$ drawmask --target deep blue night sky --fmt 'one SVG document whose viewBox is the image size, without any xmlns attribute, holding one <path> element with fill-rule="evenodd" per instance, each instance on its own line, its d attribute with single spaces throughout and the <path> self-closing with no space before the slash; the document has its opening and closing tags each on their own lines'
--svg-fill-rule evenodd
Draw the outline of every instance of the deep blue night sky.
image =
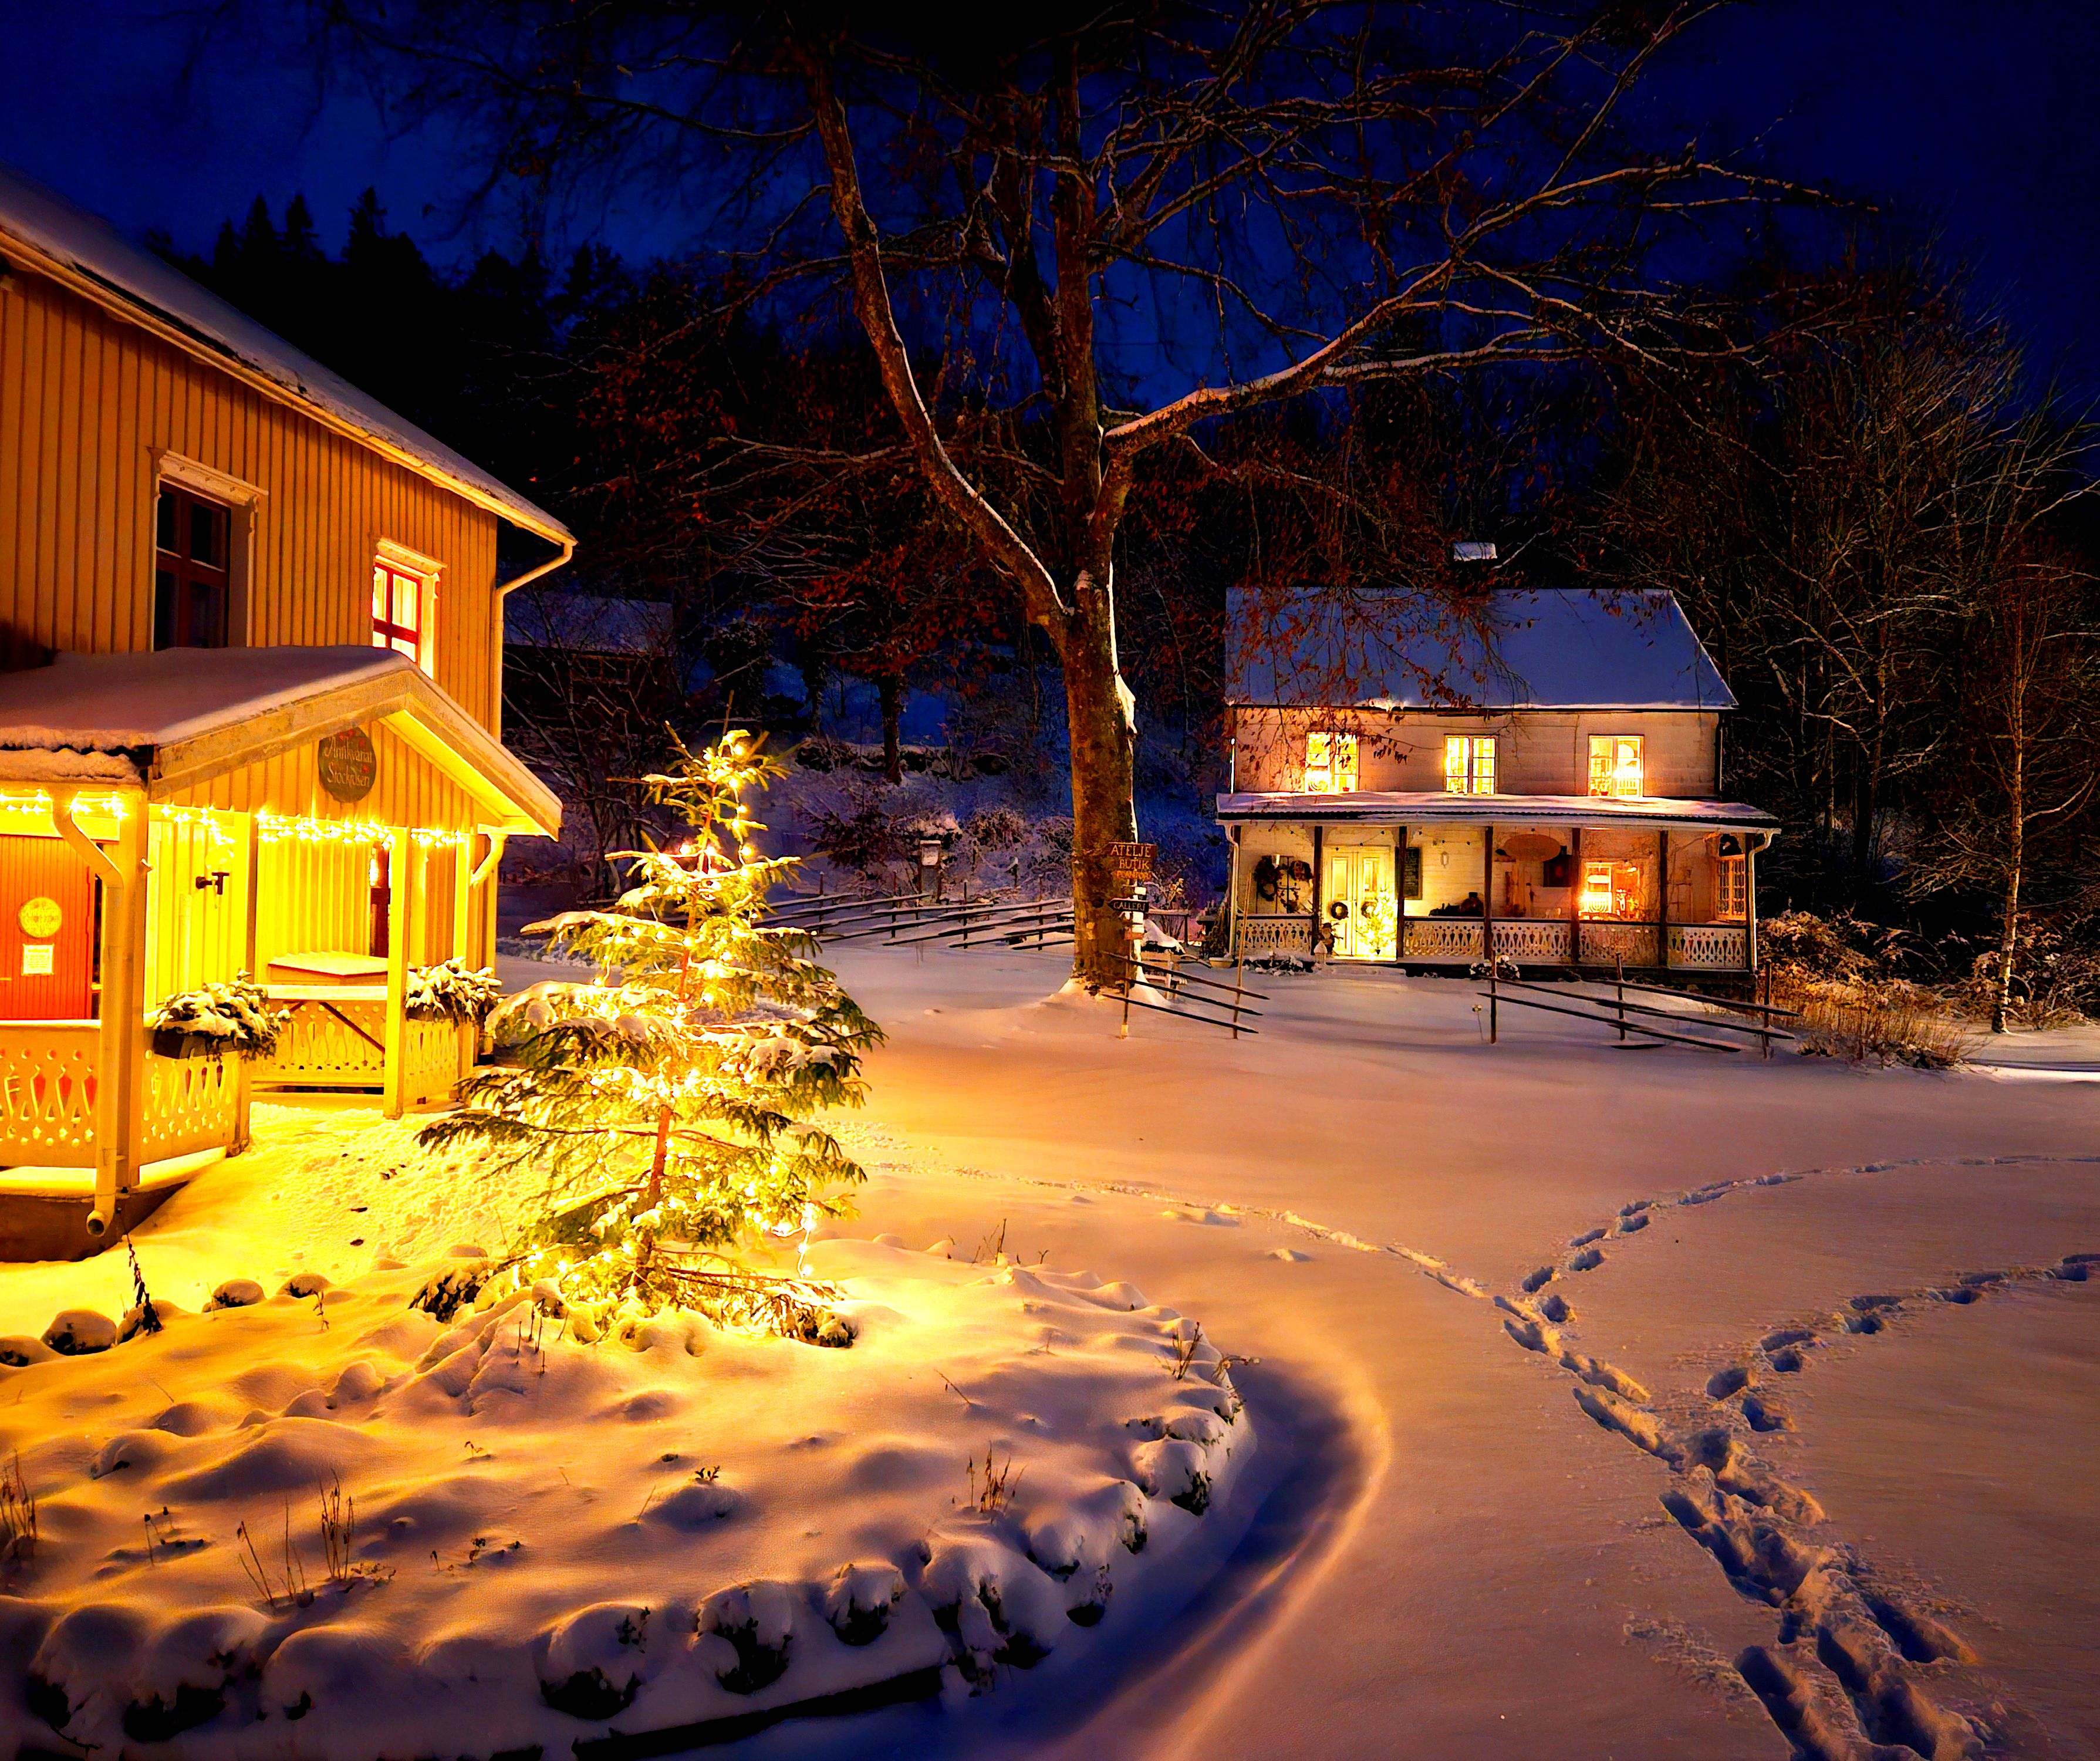
<svg viewBox="0 0 2100 1761">
<path fill-rule="evenodd" d="M 1974 265 L 1979 292 L 2000 298 L 2018 328 L 2082 390 L 2100 392 L 2100 348 L 2092 334 L 2100 258 L 2100 185 L 2094 175 L 2093 93 L 2100 90 L 2100 7 L 2059 0 L 1769 0 L 1712 20 L 1670 66 L 1651 104 L 1702 129 L 1714 145 L 1756 141 L 1771 170 L 1866 196 L 1939 236 L 1945 251 Z M 454 230 L 462 179 L 439 138 L 392 138 L 373 95 L 346 84 L 316 95 L 315 77 L 236 40 L 210 46 L 183 81 L 192 16 L 159 0 L 0 0 L 8 52 L 0 58 L 0 156 L 136 235 L 161 226 L 184 247 L 206 249 L 222 217 L 240 215 L 259 190 L 278 214 L 293 192 L 305 192 L 328 244 L 339 243 L 346 211 L 362 188 L 376 186 L 395 228 L 412 232 L 438 262 L 455 262 L 481 245 L 514 245 L 501 214 Z M 629 256 L 681 251 L 690 241 L 640 210 L 604 216 L 600 236 Z"/>
</svg>

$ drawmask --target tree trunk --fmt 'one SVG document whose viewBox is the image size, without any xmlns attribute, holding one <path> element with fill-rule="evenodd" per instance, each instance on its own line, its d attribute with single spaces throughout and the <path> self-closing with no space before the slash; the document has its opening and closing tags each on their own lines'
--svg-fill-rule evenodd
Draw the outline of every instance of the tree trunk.
<svg viewBox="0 0 2100 1761">
<path fill-rule="evenodd" d="M 900 731 L 903 682 L 895 674 L 884 674 L 878 682 L 884 747 L 884 775 L 892 784 L 901 783 L 902 775 Z"/>
<path fill-rule="evenodd" d="M 1120 984 L 1127 978 L 1127 919 L 1112 903 L 1127 889 L 1118 882 L 1108 846 L 1137 838 L 1133 803 L 1133 739 L 1117 667 L 1110 594 L 1106 589 L 1083 586 L 1061 653 L 1070 733 L 1074 821 L 1074 975 L 1092 988 Z"/>
<path fill-rule="evenodd" d="M 2017 864 L 2009 871 L 2004 897 L 1999 964 L 1992 998 L 1990 1030 L 1994 1035 L 2008 1032 L 2007 1018 L 2014 960 L 2016 947 L 2020 872 Z"/>
</svg>

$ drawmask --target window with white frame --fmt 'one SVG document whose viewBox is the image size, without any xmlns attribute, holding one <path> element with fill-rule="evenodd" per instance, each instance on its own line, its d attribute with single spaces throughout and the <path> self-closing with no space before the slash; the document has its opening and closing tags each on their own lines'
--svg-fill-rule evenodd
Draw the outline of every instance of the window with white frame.
<svg viewBox="0 0 2100 1761">
<path fill-rule="evenodd" d="M 427 673 L 430 673 L 436 579 L 436 570 L 383 551 L 374 563 L 372 592 L 372 646 L 402 652 Z"/>
<path fill-rule="evenodd" d="M 1727 921 L 1744 921 L 1747 915 L 1747 863 L 1743 854 L 1721 856 L 1718 860 L 1715 900 L 1715 918 Z"/>
<path fill-rule="evenodd" d="M 1643 794 L 1643 738 L 1639 735 L 1593 735 L 1590 737 L 1588 792 L 1590 797 L 1638 797 Z"/>
<path fill-rule="evenodd" d="M 1315 793 L 1339 793 L 1354 792 L 1358 787 L 1358 745 L 1357 735 L 1326 731 L 1308 733 L 1303 791 Z"/>
<path fill-rule="evenodd" d="M 1496 792 L 1496 737 L 1489 735 L 1449 735 L 1445 739 L 1445 792 L 1458 794 L 1492 794 Z"/>
</svg>

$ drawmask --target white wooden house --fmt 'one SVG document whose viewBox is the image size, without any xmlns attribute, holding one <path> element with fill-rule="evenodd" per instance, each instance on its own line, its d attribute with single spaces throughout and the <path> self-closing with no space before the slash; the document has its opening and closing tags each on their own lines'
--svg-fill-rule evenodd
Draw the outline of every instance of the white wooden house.
<svg viewBox="0 0 2100 1761">
<path fill-rule="evenodd" d="M 556 799 L 500 742 L 504 598 L 511 589 L 567 559 L 574 542 L 559 521 L 53 192 L 0 166 L 0 1258 L 79 1253 L 122 1232 L 201 1162 L 241 1141 L 250 1088 L 371 1089 L 390 1112 L 447 1097 L 472 1052 L 470 1032 L 406 1013 L 410 970 L 456 956 L 480 964 L 493 954 L 495 869 L 505 838 L 558 832 Z M 271 1062 L 159 1056 L 145 1031 L 146 1013 L 165 997 L 245 970 L 265 982 L 293 1023 Z M 535 558 L 505 577 L 498 546 Z"/>
<path fill-rule="evenodd" d="M 1232 618 L 1232 782 L 1217 810 L 1233 842 L 1230 898 L 1236 950 L 1243 956 L 1287 950 L 1430 969 L 1467 966 L 1493 954 L 1530 968 L 1652 969 L 1746 976 L 1756 969 L 1755 862 L 1777 827 L 1762 810 L 1725 799 L 1721 722 L 1736 702 L 1670 594 L 1560 591 L 1488 591 L 1454 610 L 1411 594 L 1300 592 L 1277 598 L 1235 598 Z"/>
</svg>

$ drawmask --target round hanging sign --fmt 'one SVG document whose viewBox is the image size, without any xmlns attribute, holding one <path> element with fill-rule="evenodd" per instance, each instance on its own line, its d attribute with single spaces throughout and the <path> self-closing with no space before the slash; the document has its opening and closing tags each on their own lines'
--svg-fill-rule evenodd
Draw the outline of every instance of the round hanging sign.
<svg viewBox="0 0 2100 1761">
<path fill-rule="evenodd" d="M 359 728 L 349 728 L 321 739 L 317 745 L 317 770 L 321 785 L 331 797 L 346 804 L 361 801 L 371 792 L 377 777 L 377 755 L 370 739 Z"/>
<path fill-rule="evenodd" d="M 34 940 L 48 940 L 58 935 L 64 925 L 64 911 L 56 900 L 46 896 L 38 896 L 25 901 L 18 911 L 18 923 L 24 937 Z"/>
</svg>

